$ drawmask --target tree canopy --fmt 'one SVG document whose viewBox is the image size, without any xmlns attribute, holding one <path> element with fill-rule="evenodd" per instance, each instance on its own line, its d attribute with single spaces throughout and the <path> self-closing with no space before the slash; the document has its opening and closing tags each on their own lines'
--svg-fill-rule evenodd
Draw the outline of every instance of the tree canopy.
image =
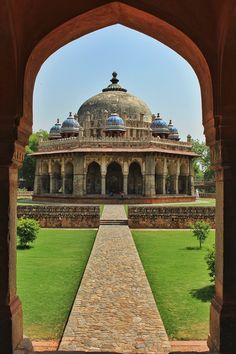
<svg viewBox="0 0 236 354">
<path fill-rule="evenodd" d="M 29 139 L 29 143 L 26 147 L 25 150 L 26 154 L 23 163 L 22 167 L 19 171 L 19 181 L 22 181 L 22 185 L 28 190 L 33 190 L 35 173 L 35 160 L 30 154 L 37 151 L 40 140 L 47 140 L 48 138 L 48 132 L 44 130 L 39 130 L 38 132 L 32 133 Z"/>
<path fill-rule="evenodd" d="M 195 159 L 194 164 L 195 178 L 198 179 L 203 179 L 207 181 L 214 179 L 214 172 L 211 166 L 210 151 L 209 147 L 203 142 L 201 142 L 197 139 L 192 139 L 193 151 L 200 155 L 199 157 Z"/>
</svg>

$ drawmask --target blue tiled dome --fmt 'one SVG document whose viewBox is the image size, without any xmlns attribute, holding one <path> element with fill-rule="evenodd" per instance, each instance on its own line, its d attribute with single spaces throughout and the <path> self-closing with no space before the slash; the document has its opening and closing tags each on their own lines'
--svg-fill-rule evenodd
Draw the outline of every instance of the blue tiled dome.
<svg viewBox="0 0 236 354">
<path fill-rule="evenodd" d="M 69 116 L 62 124 L 61 129 L 61 133 L 64 134 L 78 134 L 80 129 L 80 125 L 77 120 L 73 117 L 71 112 L 70 112 Z"/>
<path fill-rule="evenodd" d="M 170 133 L 168 137 L 168 139 L 174 140 L 178 140 L 176 141 L 180 140 L 179 135 L 177 128 L 173 126 L 172 121 L 173 120 L 170 120 L 168 126 Z"/>
<path fill-rule="evenodd" d="M 169 129 L 167 123 L 161 118 L 159 114 L 157 114 L 156 118 L 152 121 L 151 126 L 152 132 L 158 134 L 169 134 Z"/>
<path fill-rule="evenodd" d="M 53 139 L 57 139 L 61 138 L 61 123 L 59 123 L 59 119 L 57 119 L 57 121 L 54 126 L 50 129 L 49 135 L 49 139 L 51 140 Z"/>
<path fill-rule="evenodd" d="M 113 113 L 107 118 L 106 123 L 105 130 L 122 131 L 126 131 L 124 121 L 117 113 Z"/>
</svg>

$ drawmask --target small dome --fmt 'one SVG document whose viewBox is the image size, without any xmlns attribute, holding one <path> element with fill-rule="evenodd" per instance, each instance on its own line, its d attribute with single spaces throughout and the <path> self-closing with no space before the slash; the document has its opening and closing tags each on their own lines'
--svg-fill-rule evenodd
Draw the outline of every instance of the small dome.
<svg viewBox="0 0 236 354">
<path fill-rule="evenodd" d="M 50 129 L 49 135 L 49 139 L 51 140 L 56 139 L 60 139 L 62 137 L 61 134 L 61 123 L 59 123 L 59 119 L 57 119 L 57 121 L 54 126 Z"/>
<path fill-rule="evenodd" d="M 71 112 L 70 111 L 69 117 L 62 123 L 61 130 L 61 134 L 64 136 L 74 136 L 79 134 L 80 126 L 80 125 L 77 120 L 73 117 Z"/>
<path fill-rule="evenodd" d="M 152 132 L 158 135 L 163 135 L 169 134 L 169 129 L 167 123 L 161 118 L 159 113 L 158 113 L 154 120 L 153 120 L 151 124 L 151 128 Z"/>
<path fill-rule="evenodd" d="M 113 113 L 107 118 L 105 128 L 104 130 L 107 131 L 126 131 L 124 121 L 117 113 Z"/>
<path fill-rule="evenodd" d="M 168 126 L 170 133 L 168 137 L 168 139 L 175 140 L 179 141 L 180 140 L 179 135 L 177 128 L 174 127 L 172 123 L 172 120 L 170 120 Z"/>
</svg>

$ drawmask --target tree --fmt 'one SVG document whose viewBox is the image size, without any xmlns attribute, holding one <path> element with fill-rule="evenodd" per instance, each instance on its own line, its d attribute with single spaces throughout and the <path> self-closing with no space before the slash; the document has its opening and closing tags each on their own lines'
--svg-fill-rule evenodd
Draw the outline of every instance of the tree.
<svg viewBox="0 0 236 354">
<path fill-rule="evenodd" d="M 207 268 L 209 272 L 210 280 L 211 282 L 215 282 L 215 247 L 210 248 L 212 249 L 208 249 L 207 253 L 205 257 L 205 260 L 207 264 Z"/>
<path fill-rule="evenodd" d="M 214 178 L 214 172 L 211 166 L 210 150 L 208 146 L 203 142 L 201 142 L 197 139 L 195 140 L 193 139 L 191 140 L 192 144 L 192 150 L 201 156 L 195 159 L 194 164 L 194 169 L 196 173 L 196 177 L 200 179 L 203 177 L 206 180 L 210 180 Z"/>
<path fill-rule="evenodd" d="M 39 131 L 32 134 L 31 135 L 29 139 L 29 145 L 26 146 L 25 150 L 26 154 L 23 163 L 22 167 L 19 171 L 19 180 L 23 180 L 23 186 L 28 190 L 33 190 L 35 173 L 35 160 L 30 154 L 37 151 L 40 140 L 47 140 L 48 136 L 48 132 L 44 130 L 39 130 Z"/>
<path fill-rule="evenodd" d="M 29 243 L 32 243 L 37 237 L 40 227 L 38 221 L 28 218 L 22 218 L 17 221 L 17 235 L 19 240 L 19 244 L 21 248 L 29 248 Z"/>
<path fill-rule="evenodd" d="M 191 227 L 193 231 L 193 236 L 195 236 L 199 241 L 199 247 L 201 250 L 203 244 L 208 236 L 210 231 L 210 226 L 209 224 L 204 222 L 205 221 L 198 221 L 194 223 Z"/>
<path fill-rule="evenodd" d="M 199 181 L 204 181 L 203 186 L 204 184 L 204 188 L 203 191 L 205 192 L 214 193 L 215 191 L 215 182 L 214 184 L 215 175 L 214 171 L 212 168 L 210 156 L 210 150 L 208 146 L 203 142 L 201 142 L 197 140 L 192 139 L 192 147 L 193 151 L 200 155 L 199 156 L 199 157 L 195 159 L 193 166 L 194 167 L 195 179 Z"/>
</svg>

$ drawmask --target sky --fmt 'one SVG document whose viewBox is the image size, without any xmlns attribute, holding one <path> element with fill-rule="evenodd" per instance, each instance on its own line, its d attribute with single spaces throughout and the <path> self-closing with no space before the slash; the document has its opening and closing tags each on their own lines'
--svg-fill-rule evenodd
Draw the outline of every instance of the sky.
<svg viewBox="0 0 236 354">
<path fill-rule="evenodd" d="M 168 47 L 154 39 L 143 34 L 120 25 L 114 25 L 91 33 L 72 42 L 61 48 L 48 58 L 42 66 L 37 76 L 34 90 L 33 111 L 33 130 L 38 131 L 39 129 L 50 130 L 58 118 L 62 121 L 67 118 L 69 111 L 76 113 L 84 101 L 97 94 L 110 83 L 111 75 L 114 70 L 118 73 L 119 83 L 132 94 L 142 99 L 149 107 L 153 113 L 160 113 L 161 117 L 168 123 L 170 118 L 179 131 L 181 140 L 185 140 L 188 133 L 194 138 L 204 142 L 202 119 L 200 87 L 196 74 L 190 65 L 180 56 Z"/>
</svg>

